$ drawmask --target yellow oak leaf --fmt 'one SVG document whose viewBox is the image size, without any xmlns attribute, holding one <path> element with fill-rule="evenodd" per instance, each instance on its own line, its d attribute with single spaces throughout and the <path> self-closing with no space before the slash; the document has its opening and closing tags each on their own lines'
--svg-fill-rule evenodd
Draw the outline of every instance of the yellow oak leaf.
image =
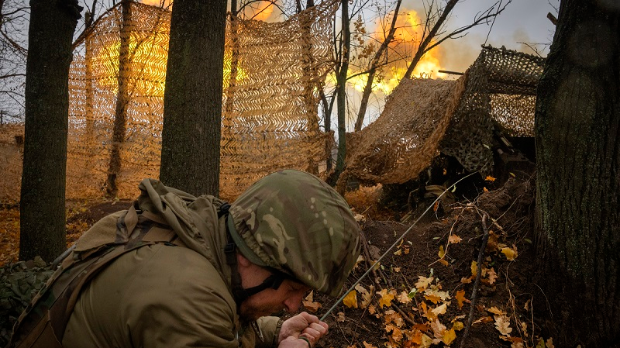
<svg viewBox="0 0 620 348">
<path fill-rule="evenodd" d="M 436 304 L 441 300 L 439 296 L 431 294 L 429 295 L 424 295 L 425 299 L 426 299 Z"/>
<path fill-rule="evenodd" d="M 317 312 L 321 305 L 319 302 L 303 301 L 304 308 L 305 307 L 308 311 L 309 312 L 313 313 Z"/>
<path fill-rule="evenodd" d="M 464 301 L 466 301 L 465 294 L 465 290 L 458 290 L 455 297 L 456 298 L 459 309 L 462 309 Z"/>
<path fill-rule="evenodd" d="M 482 323 L 488 323 L 493 322 L 493 318 L 489 316 L 485 316 L 483 317 L 482 317 L 473 322 L 473 324 Z"/>
<path fill-rule="evenodd" d="M 490 268 L 492 269 L 487 269 L 488 282 L 492 285 L 496 280 L 497 279 L 497 275 L 494 269 L 495 268 Z"/>
<path fill-rule="evenodd" d="M 371 315 L 376 313 L 376 309 L 374 305 L 370 305 L 368 308 L 368 310 Z"/>
<path fill-rule="evenodd" d="M 433 309 L 432 312 L 437 316 L 441 315 L 446 313 L 447 309 L 447 305 L 450 303 L 448 302 L 449 303 L 444 303 L 441 305 Z"/>
<path fill-rule="evenodd" d="M 451 244 L 456 244 L 461 242 L 462 240 L 462 238 L 456 235 L 452 235 L 448 238 L 448 242 Z"/>
<path fill-rule="evenodd" d="M 494 314 L 499 315 L 501 316 L 506 314 L 507 313 L 503 311 L 494 306 L 488 309 L 487 310 L 487 311 Z"/>
<path fill-rule="evenodd" d="M 518 253 L 515 246 L 513 250 L 513 248 L 505 247 L 501 249 L 501 251 L 506 257 L 508 261 L 514 261 L 517 256 L 518 256 Z"/>
<path fill-rule="evenodd" d="M 347 294 L 343 300 L 343 304 L 349 308 L 358 308 L 357 297 L 357 293 L 354 289 Z"/>
<path fill-rule="evenodd" d="M 442 340 L 446 345 L 449 345 L 455 340 L 456 336 L 454 329 L 450 329 L 450 330 L 445 331 L 443 335 Z"/>
<path fill-rule="evenodd" d="M 473 278 L 475 277 L 473 276 L 468 278 L 463 277 L 461 280 L 461 283 L 466 284 L 467 284 L 471 283 Z"/>
<path fill-rule="evenodd" d="M 495 326 L 496 328 L 502 335 L 507 336 L 512 332 L 512 328 L 510 328 L 510 320 L 507 316 L 503 315 L 496 315 L 495 318 Z"/>
<path fill-rule="evenodd" d="M 386 310 L 385 313 L 384 319 L 386 323 L 393 323 L 399 328 L 403 326 L 404 324 L 404 320 L 401 315 L 393 310 Z"/>
<path fill-rule="evenodd" d="M 387 307 L 391 306 L 391 302 L 394 298 L 394 294 L 386 289 L 384 289 L 376 293 L 380 296 L 379 303 L 381 307 L 389 306 Z"/>
<path fill-rule="evenodd" d="M 402 291 L 398 296 L 397 298 L 400 303 L 406 304 L 410 302 L 411 302 L 411 298 L 408 296 L 408 292 L 404 291 Z"/>
<path fill-rule="evenodd" d="M 442 244 L 439 248 L 439 250 L 438 255 L 440 259 L 443 259 L 445 255 L 445 253 L 443 245 Z"/>
<path fill-rule="evenodd" d="M 424 334 L 422 336 L 422 341 L 420 345 L 421 348 L 426 348 L 430 347 L 433 343 L 433 340 L 428 335 Z"/>
<path fill-rule="evenodd" d="M 424 291 L 432 282 L 434 279 L 434 277 L 428 277 L 420 276 L 417 278 L 419 278 L 418 282 L 415 283 L 416 288 L 420 291 Z"/>
<path fill-rule="evenodd" d="M 462 330 L 464 328 L 464 324 L 460 321 L 455 321 L 452 328 L 453 330 L 458 331 Z"/>
<path fill-rule="evenodd" d="M 473 277 L 474 275 L 474 278 L 477 274 L 477 263 L 476 261 L 472 261 L 471 266 L 471 271 Z"/>
</svg>

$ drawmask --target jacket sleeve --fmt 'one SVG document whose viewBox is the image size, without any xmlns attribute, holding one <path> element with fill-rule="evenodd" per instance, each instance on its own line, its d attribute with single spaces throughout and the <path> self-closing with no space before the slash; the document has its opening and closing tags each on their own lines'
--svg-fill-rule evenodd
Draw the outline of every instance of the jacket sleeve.
<svg viewBox="0 0 620 348">
<path fill-rule="evenodd" d="M 267 316 L 259 318 L 257 321 L 255 329 L 259 330 L 261 334 L 257 334 L 256 345 L 257 348 L 265 348 L 276 347 L 278 346 L 277 341 L 279 334 L 282 322 L 280 318 L 272 316 Z"/>
</svg>

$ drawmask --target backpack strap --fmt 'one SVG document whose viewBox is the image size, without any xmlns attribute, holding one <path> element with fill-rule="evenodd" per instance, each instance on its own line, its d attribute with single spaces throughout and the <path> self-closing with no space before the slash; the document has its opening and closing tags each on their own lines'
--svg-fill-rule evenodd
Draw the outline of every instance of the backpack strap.
<svg viewBox="0 0 620 348">
<path fill-rule="evenodd" d="M 116 239 L 114 243 L 102 245 L 94 249 L 83 252 L 77 252 L 73 251 L 62 261 L 61 266 L 50 278 L 41 291 L 36 295 L 17 321 L 14 327 L 12 338 L 7 347 L 26 348 L 61 348 L 65 329 L 82 289 L 109 264 L 124 254 L 145 246 L 161 243 L 172 245 L 182 245 L 173 230 L 168 226 L 139 211 L 133 205 L 129 210 L 118 218 L 117 223 Z"/>
</svg>

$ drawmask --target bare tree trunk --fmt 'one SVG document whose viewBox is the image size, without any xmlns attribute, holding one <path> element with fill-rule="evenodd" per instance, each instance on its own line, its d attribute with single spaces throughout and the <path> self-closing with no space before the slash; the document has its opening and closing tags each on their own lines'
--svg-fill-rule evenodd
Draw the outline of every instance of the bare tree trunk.
<svg viewBox="0 0 620 348">
<path fill-rule="evenodd" d="M 399 12 L 399 10 L 402 0 L 398 0 L 394 12 L 390 28 L 387 36 L 375 54 L 370 65 L 367 82 L 364 88 L 356 121 L 354 131 L 356 132 L 361 130 L 367 109 L 368 101 L 371 93 L 375 75 L 378 68 L 381 57 L 385 54 L 389 45 L 393 40 L 396 29 L 396 24 Z"/>
<path fill-rule="evenodd" d="M 160 177 L 164 183 L 195 195 L 206 194 L 218 195 L 219 189 L 223 70 L 227 0 L 176 0 L 173 7 L 164 102 L 164 125 L 163 132 Z"/>
<path fill-rule="evenodd" d="M 428 46 L 435 37 L 437 33 L 443 24 L 454 7 L 460 0 L 449 0 L 442 12 L 439 18 L 430 31 L 427 36 L 423 39 L 419 45 L 415 55 L 412 61 L 409 65 L 407 71 L 404 76 L 407 78 L 411 78 L 413 71 L 421 59 L 428 50 Z M 426 33 L 426 27 L 425 30 Z"/>
<path fill-rule="evenodd" d="M 331 185 L 335 185 L 340 175 L 344 170 L 346 153 L 346 84 L 348 71 L 350 51 L 350 30 L 348 4 L 348 0 L 342 0 L 341 4 L 342 26 L 341 60 L 339 68 L 337 72 L 337 106 L 338 128 L 338 151 L 335 171 L 329 180 Z"/>
<path fill-rule="evenodd" d="M 128 84 L 131 73 L 131 67 L 129 59 L 130 27 L 131 15 L 131 2 L 128 0 L 123 0 L 121 4 L 122 18 L 120 33 L 119 65 L 118 74 L 118 91 L 117 95 L 110 158 L 108 169 L 106 185 L 106 194 L 110 197 L 115 197 L 118 192 L 117 179 L 121 169 L 121 150 L 122 146 L 125 141 L 127 117 L 127 108 L 129 101 L 129 88 Z"/>
<path fill-rule="evenodd" d="M 73 0 L 48 1 L 44 0 L 31 0 L 26 88 L 26 115 L 24 153 L 20 208 L 20 260 L 32 259 L 37 255 L 49 262 L 66 249 L 65 212 L 66 161 L 69 98 L 68 97 L 68 80 L 70 64 L 72 60 L 71 40 L 80 15 L 81 7 Z"/>
<path fill-rule="evenodd" d="M 620 11 L 597 0 L 562 0 L 560 7 L 557 29 L 538 88 L 536 109 L 537 185 L 537 227 L 540 258 L 544 260 L 545 273 L 540 284 L 544 286 L 546 297 L 551 301 L 553 320 L 559 329 L 552 334 L 557 347 L 617 347 L 620 340 L 620 238 L 620 38 Z M 546 305 L 538 305 L 545 310 Z"/>
</svg>

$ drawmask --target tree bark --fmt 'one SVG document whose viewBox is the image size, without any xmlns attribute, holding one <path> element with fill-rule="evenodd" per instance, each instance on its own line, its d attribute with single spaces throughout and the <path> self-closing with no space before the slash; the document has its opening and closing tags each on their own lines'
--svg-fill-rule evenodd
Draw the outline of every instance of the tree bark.
<svg viewBox="0 0 620 348">
<path fill-rule="evenodd" d="M 203 194 L 217 195 L 219 190 L 220 151 L 223 71 L 226 7 L 227 2 L 223 0 L 204 1 L 198 0 L 177 0 L 174 4 L 172 15 L 164 106 L 164 118 L 160 178 L 166 184 L 196 195 Z"/>
<path fill-rule="evenodd" d="M 120 173 L 122 160 L 121 155 L 122 146 L 125 141 L 127 125 L 127 109 L 130 98 L 128 85 L 131 74 L 131 66 L 129 56 L 129 47 L 131 35 L 130 29 L 131 13 L 131 1 L 127 0 L 122 0 L 121 7 L 122 16 L 120 32 L 120 41 L 117 82 L 118 88 L 116 103 L 110 157 L 107 176 L 106 187 L 106 192 L 107 196 L 112 198 L 116 197 L 118 192 L 117 179 Z"/>
<path fill-rule="evenodd" d="M 620 341 L 620 209 L 620 41 L 620 12 L 617 6 L 594 0 L 563 0 L 560 7 L 558 25 L 538 90 L 535 121 L 538 165 L 537 184 L 537 228 L 540 257 L 544 258 L 546 297 L 552 301 L 551 309 L 556 326 L 560 328 L 557 346 L 613 347 Z M 555 283 L 548 279 L 565 279 Z"/>
<path fill-rule="evenodd" d="M 454 7 L 460 0 L 449 0 L 437 21 L 433 26 L 426 37 L 420 43 L 414 57 L 409 65 L 407 70 L 405 74 L 405 77 L 410 79 L 413 73 L 413 71 L 421 59 L 428 50 L 428 46 L 435 37 L 437 33 L 442 26 Z M 429 16 L 430 12 L 426 15 Z"/>
<path fill-rule="evenodd" d="M 348 0 L 342 0 L 341 4 L 342 26 L 342 42 L 340 52 L 341 57 L 339 66 L 336 77 L 337 79 L 337 110 L 338 132 L 338 148 L 336 164 L 334 172 L 330 177 L 329 182 L 331 185 L 335 185 L 340 175 L 344 171 L 346 154 L 346 84 L 348 71 L 350 46 L 350 30 L 348 4 Z"/>
<path fill-rule="evenodd" d="M 81 8 L 75 0 L 50 1 L 46 0 L 32 0 L 30 4 L 29 45 L 26 72 L 25 142 L 20 207 L 20 260 L 28 260 L 40 255 L 45 261 L 51 261 L 66 249 L 65 212 L 66 161 L 69 98 L 68 100 L 68 79 L 72 53 L 71 45 L 72 37 L 80 15 Z"/>
<path fill-rule="evenodd" d="M 362 127 L 366 112 L 369 98 L 372 91 L 372 86 L 374 82 L 374 78 L 379 65 L 380 60 L 383 56 L 394 37 L 399 10 L 402 0 L 398 0 L 394 12 L 391 25 L 388 34 L 373 58 L 369 69 L 367 82 L 362 94 L 362 97 L 360 102 L 360 106 L 354 129 L 355 132 L 360 131 Z"/>
</svg>

